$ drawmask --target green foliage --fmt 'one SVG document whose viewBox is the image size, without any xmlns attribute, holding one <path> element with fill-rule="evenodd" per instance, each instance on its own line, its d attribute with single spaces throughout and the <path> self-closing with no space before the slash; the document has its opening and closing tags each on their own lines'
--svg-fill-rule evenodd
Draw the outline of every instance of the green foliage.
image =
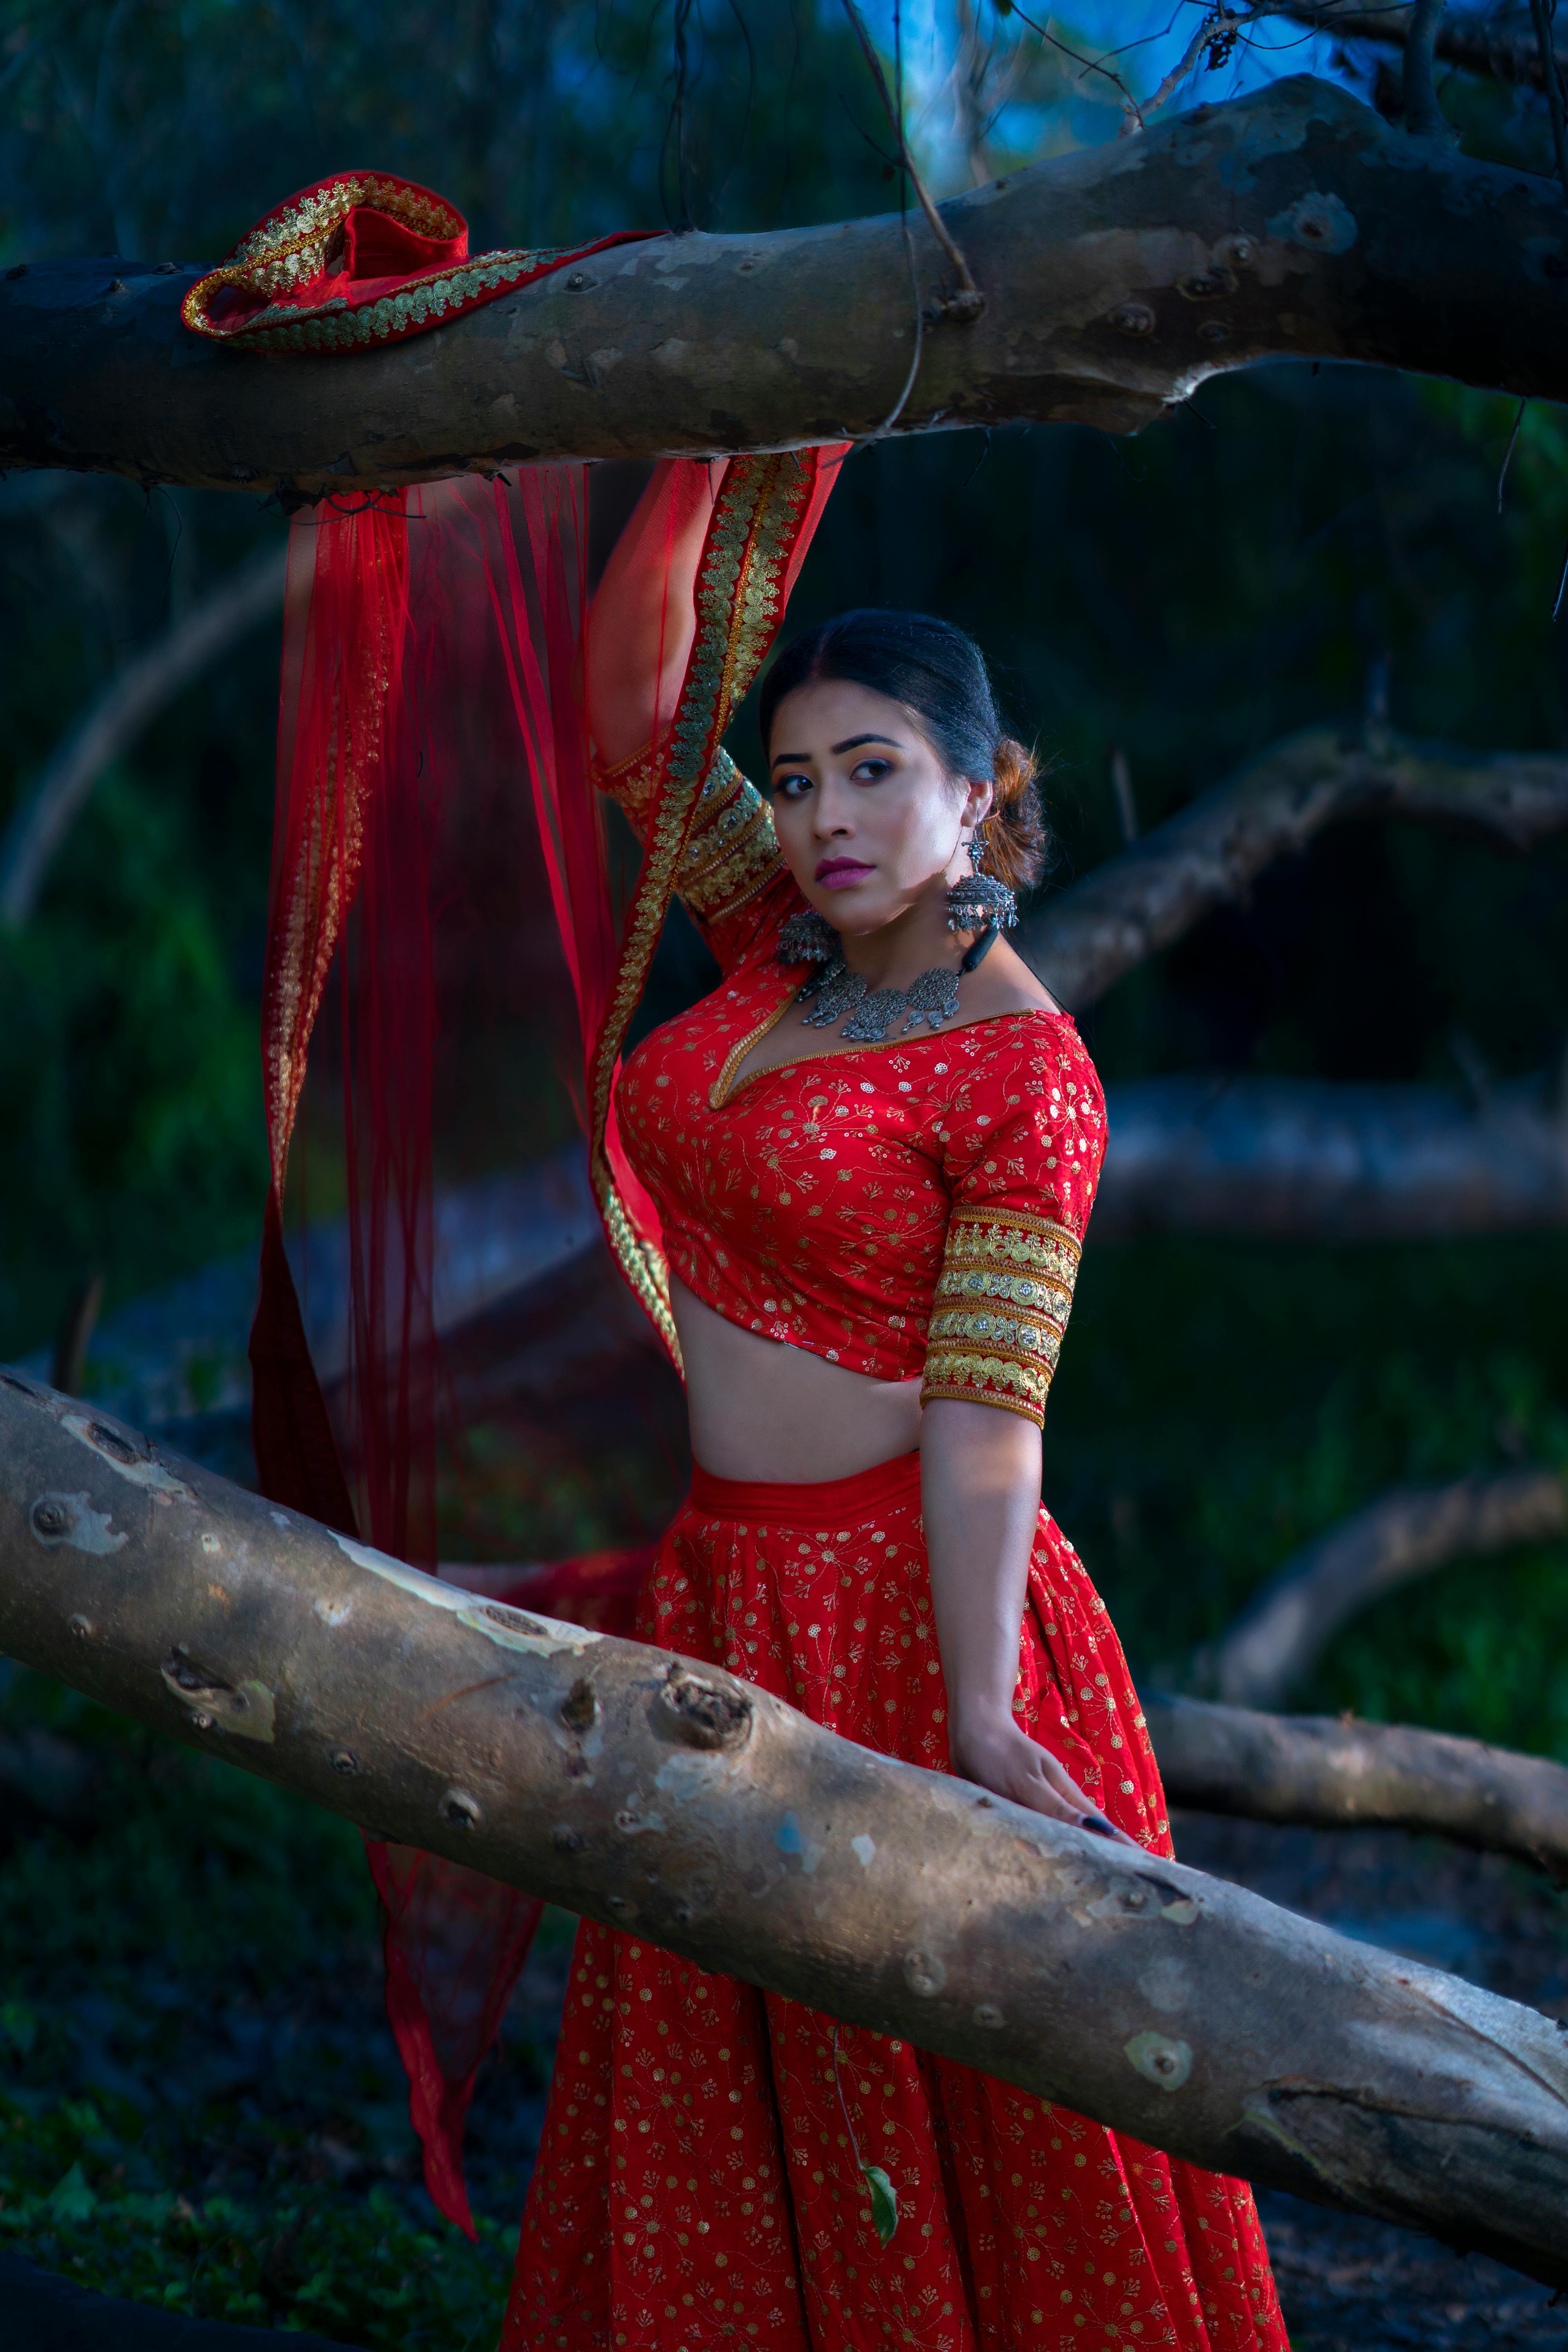
<svg viewBox="0 0 1568 2352">
<path fill-rule="evenodd" d="M 1395 1484 L 1436 1482 L 1524 1460 L 1568 1465 L 1568 1242 L 1536 1237 L 1331 1251 L 1214 1243 L 1149 1243 L 1087 1254 L 1047 1431 L 1046 1498 L 1082 1551 L 1138 1670 L 1152 1679 L 1182 1675 L 1195 1646 L 1215 1636 L 1292 1552 Z M 1568 1543 L 1462 1564 L 1388 1601 L 1341 1633 L 1298 1705 L 1438 1727 L 1568 1759 L 1568 1681 L 1560 1631 L 1568 1587 Z"/>
<path fill-rule="evenodd" d="M 267 2205 L 223 2196 L 193 2203 L 182 2195 L 130 2190 L 121 2184 L 139 2122 L 132 2110 L 106 2116 L 110 2102 L 69 2101 L 36 2117 L 0 2095 L 0 2246 L 14 2246 L 37 2265 L 90 2287 L 184 2315 L 316 2334 L 374 2352 L 452 2352 L 492 2344 L 499 2327 L 514 2232 L 481 2219 L 477 2247 L 445 2227 L 419 2227 L 383 2188 L 363 2198 L 283 2199 Z M 41 2179 L 54 2182 L 46 2192 L 26 2186 Z"/>
<path fill-rule="evenodd" d="M 27 1237 L 26 1248 L 0 1247 L 0 1347 L 25 1345 L 52 1325 L 73 1282 L 90 1266 L 112 1269 L 122 1291 L 186 1269 L 195 1236 L 204 1255 L 247 1245 L 255 1234 L 267 1182 L 255 1006 L 242 999 L 198 853 L 152 789 L 121 772 L 101 780 L 91 817 L 68 844 L 46 917 L 18 934 L 0 933 L 0 1199 L 5 1233 Z"/>
<path fill-rule="evenodd" d="M 521 2193 L 517 2149 L 499 2164 L 479 2118 L 477 2244 L 437 2218 L 420 2187 L 399 2064 L 380 2010 L 374 1903 L 356 1830 L 227 1766 L 186 1753 L 34 1676 L 15 1671 L 3 1720 L 43 1723 L 94 1751 L 104 1773 L 99 1831 L 79 1842 L 47 1831 L 16 1843 L 0 1872 L 0 2245 L 89 2286 L 185 2314 L 321 2334 L 378 2352 L 488 2352 L 499 2326 Z M 493 2064 L 492 2097 L 528 2119 L 546 2062 L 515 2041 Z"/>
</svg>

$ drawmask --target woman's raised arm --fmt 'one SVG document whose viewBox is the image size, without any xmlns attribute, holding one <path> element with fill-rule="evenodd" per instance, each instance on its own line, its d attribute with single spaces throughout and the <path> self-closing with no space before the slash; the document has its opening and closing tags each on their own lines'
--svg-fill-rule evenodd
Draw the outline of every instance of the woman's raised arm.
<svg viewBox="0 0 1568 2352">
<path fill-rule="evenodd" d="M 590 606 L 584 639 L 588 722 L 596 757 L 602 768 L 611 768 L 638 753 L 673 716 L 695 632 L 694 593 L 697 570 L 712 510 L 727 467 L 718 459 L 705 467 L 667 459 L 657 467 L 629 521 L 619 536 Z"/>
</svg>

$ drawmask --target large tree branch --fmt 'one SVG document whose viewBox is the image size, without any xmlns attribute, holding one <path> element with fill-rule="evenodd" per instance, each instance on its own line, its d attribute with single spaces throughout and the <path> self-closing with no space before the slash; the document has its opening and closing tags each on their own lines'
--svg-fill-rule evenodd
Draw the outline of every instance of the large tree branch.
<svg viewBox="0 0 1568 2352">
<path fill-rule="evenodd" d="M 472 1599 L 179 1462 L 163 1462 L 132 1433 L 14 1375 L 0 1376 L 0 1640 L 8 1653 L 195 1745 L 208 1747 L 394 1839 L 447 1854 L 698 1961 L 985 2071 L 1192 2160 L 1436 2231 L 1556 2284 L 1568 2284 L 1568 2052 L 1550 2020 L 1431 1969 L 1365 1949 L 1241 1890 L 1058 1824 L 846 1741 L 725 1673 Z"/>
<path fill-rule="evenodd" d="M 1307 1675 L 1340 1627 L 1378 1600 L 1460 1558 L 1484 1556 L 1524 1543 L 1549 1540 L 1568 1533 L 1568 1486 L 1555 1470 L 1524 1467 L 1500 1475 L 1470 1477 L 1441 1486 L 1391 1490 L 1288 1561 L 1205 1659 L 1205 1669 L 1222 1697 L 1237 1706 L 1269 1708 L 1280 1705 Z"/>
<path fill-rule="evenodd" d="M 1541 49 L 1531 37 L 1498 32 L 1489 19 L 1477 11 L 1447 18 L 1436 29 L 1433 53 L 1439 61 L 1479 76 L 1542 88 Z M 1416 13 L 1414 5 L 1364 5 L 1364 0 L 1258 0 L 1257 16 L 1283 16 L 1323 33 L 1401 48 L 1409 42 Z M 1560 63 L 1568 68 L 1568 53 L 1558 51 Z"/>
<path fill-rule="evenodd" d="M 245 356 L 188 336 L 177 318 L 188 275 L 110 261 L 37 264 L 0 282 L 0 466 L 79 467 L 160 480 L 316 495 L 528 460 L 786 446 L 872 433 L 894 406 L 908 371 L 914 321 L 899 218 L 892 216 L 752 236 L 682 236 L 593 259 L 407 342 L 356 357 Z M 1568 225 L 1553 182 L 1461 158 L 1445 142 L 1408 140 L 1339 89 L 1303 77 L 1161 123 L 1140 136 L 1039 164 L 942 208 L 987 302 L 974 323 L 932 326 L 899 430 L 1065 419 L 1134 430 L 1214 373 L 1283 355 L 1351 360 L 1445 375 L 1522 395 L 1568 396 L 1560 278 L 1568 273 Z M 924 300 L 940 301 L 945 262 L 923 222 L 916 227 Z"/>
<path fill-rule="evenodd" d="M 1521 854 L 1568 827 L 1568 760 L 1552 754 L 1480 753 L 1407 740 L 1374 723 L 1360 733 L 1331 727 L 1310 728 L 1270 748 L 1029 917 L 1018 932 L 1030 961 L 1062 1003 L 1078 1011 L 1093 1003 L 1128 971 L 1181 937 L 1215 908 L 1240 899 L 1261 871 L 1282 856 L 1300 852 L 1330 823 L 1388 814 L 1478 833 Z"/>
<path fill-rule="evenodd" d="M 259 553 L 128 663 L 66 736 L 18 805 L 0 840 L 0 927 L 20 929 L 29 919 L 51 862 L 103 770 L 131 745 L 165 706 L 227 649 L 281 606 L 288 552 L 279 547 Z"/>
<path fill-rule="evenodd" d="M 1146 1698 L 1145 1713 L 1169 1800 L 1175 1805 L 1251 1819 L 1325 1828 L 1391 1827 L 1437 1834 L 1483 1851 L 1503 1852 L 1548 1869 L 1560 1882 L 1568 1880 L 1568 1767 L 1443 1734 L 1362 1721 L 1258 1713 L 1179 1697 Z"/>
<path fill-rule="evenodd" d="M 1384 1240 L 1545 1229 L 1568 1224 L 1568 1116 L 1558 1075 L 1503 1084 L 1477 1097 L 1435 1086 L 1336 1083 L 1313 1079 L 1185 1073 L 1108 1087 L 1108 1149 L 1089 1234 L 1095 1244 L 1160 1232 L 1306 1241 Z"/>
</svg>

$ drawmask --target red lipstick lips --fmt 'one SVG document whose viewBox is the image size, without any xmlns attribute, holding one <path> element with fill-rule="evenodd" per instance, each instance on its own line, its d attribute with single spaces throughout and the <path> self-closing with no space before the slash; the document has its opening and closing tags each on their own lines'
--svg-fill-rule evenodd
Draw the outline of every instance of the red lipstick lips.
<svg viewBox="0 0 1568 2352">
<path fill-rule="evenodd" d="M 834 857 L 822 860 L 816 868 L 815 880 L 827 888 L 843 887 L 854 883 L 873 870 L 868 863 L 847 857 Z"/>
</svg>

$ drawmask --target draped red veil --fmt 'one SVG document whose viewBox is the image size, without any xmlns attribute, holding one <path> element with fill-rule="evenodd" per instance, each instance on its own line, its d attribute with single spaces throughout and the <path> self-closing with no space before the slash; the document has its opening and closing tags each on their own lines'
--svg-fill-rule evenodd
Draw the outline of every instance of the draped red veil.
<svg viewBox="0 0 1568 2352">
<path fill-rule="evenodd" d="M 657 1218 L 619 1150 L 611 1094 L 626 1029 L 641 995 L 708 763 L 771 642 L 831 484 L 839 452 L 816 450 L 731 460 L 717 494 L 695 588 L 696 636 L 679 700 L 658 735 L 659 777 L 643 864 L 622 922 L 616 924 L 582 683 L 587 611 L 587 469 L 568 464 L 323 503 L 293 521 L 286 612 L 263 1048 L 271 1171 L 252 1357 L 256 1453 L 262 1491 L 420 1567 L 437 1567 L 437 1449 L 452 1419 L 434 1319 L 433 1200 L 445 1125 L 473 1076 L 455 1067 L 481 998 L 503 1073 L 508 1041 L 542 1015 L 574 1040 L 594 1190 L 616 1260 L 677 1360 Z M 460 2146 L 475 2073 L 495 2033 L 539 1919 L 540 1902 L 456 1864 L 367 1838 L 369 1862 L 384 1910 L 387 1999 L 435 2202 L 471 2232 Z M 349 1373 L 330 1412 L 310 1354 L 282 1233 L 283 1184 L 312 1034 L 324 1006 L 333 1014 L 321 1034 L 341 1065 L 342 1165 L 352 1259 Z M 675 460 L 659 467 L 616 553 L 665 583 L 679 518 L 712 487 L 704 465 Z M 531 1601 L 556 1615 L 626 1631 L 632 1583 L 598 1562 L 561 1562 Z"/>
</svg>

